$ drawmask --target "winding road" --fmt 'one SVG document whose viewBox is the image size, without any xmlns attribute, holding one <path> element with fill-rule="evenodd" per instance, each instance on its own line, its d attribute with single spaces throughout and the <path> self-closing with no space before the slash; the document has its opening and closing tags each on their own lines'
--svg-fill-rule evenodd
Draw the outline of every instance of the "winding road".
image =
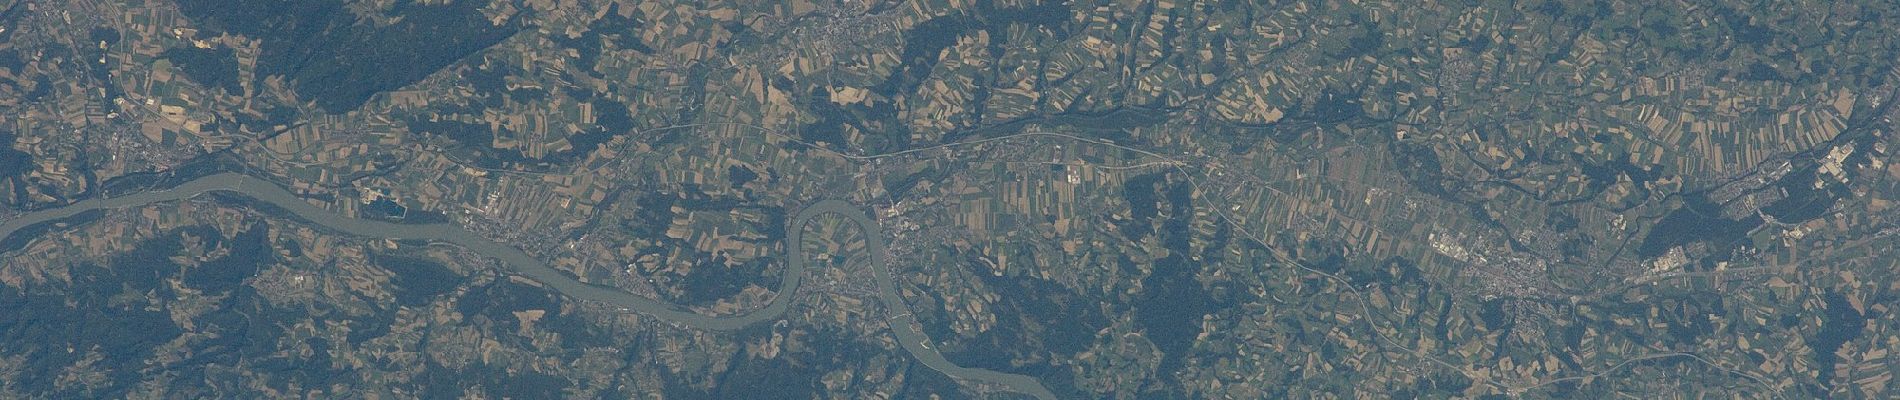
<svg viewBox="0 0 1900 400">
<path fill-rule="evenodd" d="M 1057 398 L 1034 377 L 958 366 L 926 344 L 930 341 L 898 292 L 889 268 L 881 227 L 858 207 L 841 200 L 824 200 L 803 208 L 792 221 L 786 237 L 788 267 L 771 304 L 746 314 L 721 317 L 705 316 L 678 306 L 609 287 L 580 282 L 515 247 L 484 238 L 458 226 L 447 224 L 400 224 L 353 218 L 314 206 L 272 182 L 237 173 L 220 173 L 185 182 L 172 188 L 108 198 L 89 199 L 63 207 L 22 214 L 0 224 L 0 242 L 24 228 L 94 210 L 133 207 L 152 203 L 185 199 L 211 192 L 230 192 L 271 204 L 305 219 L 350 235 L 378 238 L 433 241 L 454 244 L 500 260 L 520 274 L 568 296 L 583 300 L 612 304 L 699 329 L 729 331 L 779 319 L 787 310 L 803 279 L 806 259 L 801 253 L 802 227 L 815 217 L 834 213 L 863 228 L 880 299 L 886 306 L 887 318 L 900 345 L 926 366 L 957 379 L 992 383 L 1045 400 Z"/>
</svg>

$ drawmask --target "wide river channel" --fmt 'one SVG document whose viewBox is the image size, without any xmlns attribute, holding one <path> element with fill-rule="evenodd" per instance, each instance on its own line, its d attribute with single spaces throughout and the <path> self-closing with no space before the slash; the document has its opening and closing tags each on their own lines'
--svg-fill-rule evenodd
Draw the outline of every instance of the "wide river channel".
<svg viewBox="0 0 1900 400">
<path fill-rule="evenodd" d="M 453 224 L 402 224 L 353 218 L 312 205 L 274 183 L 243 174 L 220 173 L 192 180 L 167 189 L 107 198 L 88 199 L 67 206 L 26 213 L 0 224 L 0 241 L 29 226 L 70 217 L 93 210 L 120 208 L 184 199 L 215 191 L 242 195 L 275 206 L 311 222 L 360 237 L 432 241 L 453 244 L 502 261 L 519 274 L 573 298 L 610 304 L 699 329 L 729 331 L 778 319 L 787 311 L 803 277 L 806 259 L 801 253 L 802 227 L 814 217 L 834 213 L 858 225 L 864 231 L 881 303 L 890 315 L 886 316 L 899 344 L 924 365 L 954 378 L 995 384 L 1042 399 L 1055 399 L 1055 395 L 1033 377 L 957 366 L 932 347 L 897 290 L 886 259 L 884 237 L 880 226 L 855 205 L 839 200 L 819 201 L 797 212 L 786 234 L 787 269 L 773 301 L 765 307 L 742 315 L 719 317 L 702 315 L 677 306 L 610 287 L 581 282 L 514 247 L 487 239 Z"/>
</svg>

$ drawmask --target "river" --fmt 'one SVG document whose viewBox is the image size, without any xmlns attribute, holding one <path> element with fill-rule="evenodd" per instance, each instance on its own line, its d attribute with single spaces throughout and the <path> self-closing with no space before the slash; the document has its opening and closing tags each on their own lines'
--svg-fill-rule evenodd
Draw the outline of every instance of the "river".
<svg viewBox="0 0 1900 400">
<path fill-rule="evenodd" d="M 517 273 L 573 298 L 610 304 L 698 329 L 733 331 L 758 323 L 778 320 L 787 310 L 803 279 L 806 258 L 801 254 L 802 227 L 814 217 L 826 214 L 838 214 L 864 230 L 880 300 L 891 315 L 886 316 L 901 347 L 926 366 L 957 379 L 991 383 L 1044 400 L 1056 397 L 1034 377 L 959 366 L 949 361 L 932 346 L 898 291 L 888 263 L 881 227 L 858 207 L 841 200 L 821 200 L 800 210 L 786 231 L 787 269 L 771 304 L 742 315 L 716 317 L 699 314 L 678 306 L 609 287 L 580 282 L 515 247 L 484 238 L 458 226 L 447 224 L 400 224 L 348 217 L 310 204 L 275 183 L 242 174 L 226 172 L 202 177 L 169 188 L 107 198 L 88 199 L 66 206 L 22 214 L 0 224 L 0 243 L 23 228 L 68 218 L 88 211 L 140 206 L 151 203 L 180 200 L 215 191 L 242 195 L 280 208 L 306 220 L 353 236 L 450 243 L 502 261 Z"/>
</svg>

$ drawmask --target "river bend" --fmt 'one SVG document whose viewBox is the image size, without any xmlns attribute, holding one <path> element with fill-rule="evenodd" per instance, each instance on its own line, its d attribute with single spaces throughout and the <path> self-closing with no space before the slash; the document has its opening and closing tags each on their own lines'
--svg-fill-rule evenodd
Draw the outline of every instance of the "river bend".
<svg viewBox="0 0 1900 400">
<path fill-rule="evenodd" d="M 958 366 L 929 345 L 929 339 L 899 294 L 888 261 L 881 227 L 860 209 L 843 200 L 821 200 L 799 211 L 786 231 L 787 269 L 771 304 L 745 314 L 716 317 L 699 314 L 681 307 L 610 287 L 580 282 L 515 247 L 487 239 L 452 224 L 402 224 L 354 218 L 312 205 L 274 183 L 239 173 L 220 173 L 188 181 L 171 188 L 108 198 L 87 199 L 67 206 L 26 213 L 0 224 L 0 242 L 26 227 L 70 217 L 92 210 L 134 207 L 152 203 L 185 199 L 211 192 L 229 192 L 274 205 L 305 220 L 355 236 L 450 243 L 502 261 L 517 273 L 573 298 L 610 304 L 695 328 L 728 331 L 779 319 L 788 309 L 805 273 L 805 258 L 801 252 L 802 228 L 814 217 L 826 214 L 838 215 L 863 228 L 880 301 L 886 305 L 887 319 L 900 345 L 924 365 L 954 378 L 995 384 L 1042 399 L 1055 399 L 1055 395 L 1033 377 Z"/>
</svg>

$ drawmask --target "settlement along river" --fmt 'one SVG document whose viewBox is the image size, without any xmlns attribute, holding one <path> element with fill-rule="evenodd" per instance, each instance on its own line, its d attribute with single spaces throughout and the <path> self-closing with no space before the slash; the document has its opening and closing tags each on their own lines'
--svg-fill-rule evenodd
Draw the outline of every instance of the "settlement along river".
<svg viewBox="0 0 1900 400">
<path fill-rule="evenodd" d="M 956 366 L 931 346 L 907 305 L 899 295 L 887 264 L 882 227 L 856 207 L 839 200 L 820 201 L 803 209 L 796 215 L 787 231 L 785 248 L 789 251 L 787 269 L 773 301 L 765 307 L 746 314 L 723 317 L 704 316 L 671 304 L 608 287 L 581 282 L 551 267 L 519 249 L 480 236 L 451 224 L 400 224 L 353 218 L 314 206 L 272 182 L 236 173 L 220 173 L 185 182 L 168 190 L 152 191 L 110 198 L 85 200 L 67 206 L 24 214 L 0 224 L 0 242 L 19 230 L 39 223 L 58 220 L 94 210 L 131 207 L 158 202 L 180 200 L 215 191 L 238 194 L 270 204 L 315 223 L 358 237 L 436 241 L 453 244 L 502 261 L 520 274 L 573 298 L 611 304 L 699 329 L 731 331 L 762 322 L 775 321 L 784 314 L 801 283 L 805 267 L 800 244 L 802 228 L 811 218 L 825 214 L 836 214 L 863 228 L 881 302 L 892 316 L 886 316 L 900 345 L 924 365 L 954 378 L 996 384 L 1042 399 L 1055 399 L 1055 395 L 1030 376 Z"/>
</svg>

